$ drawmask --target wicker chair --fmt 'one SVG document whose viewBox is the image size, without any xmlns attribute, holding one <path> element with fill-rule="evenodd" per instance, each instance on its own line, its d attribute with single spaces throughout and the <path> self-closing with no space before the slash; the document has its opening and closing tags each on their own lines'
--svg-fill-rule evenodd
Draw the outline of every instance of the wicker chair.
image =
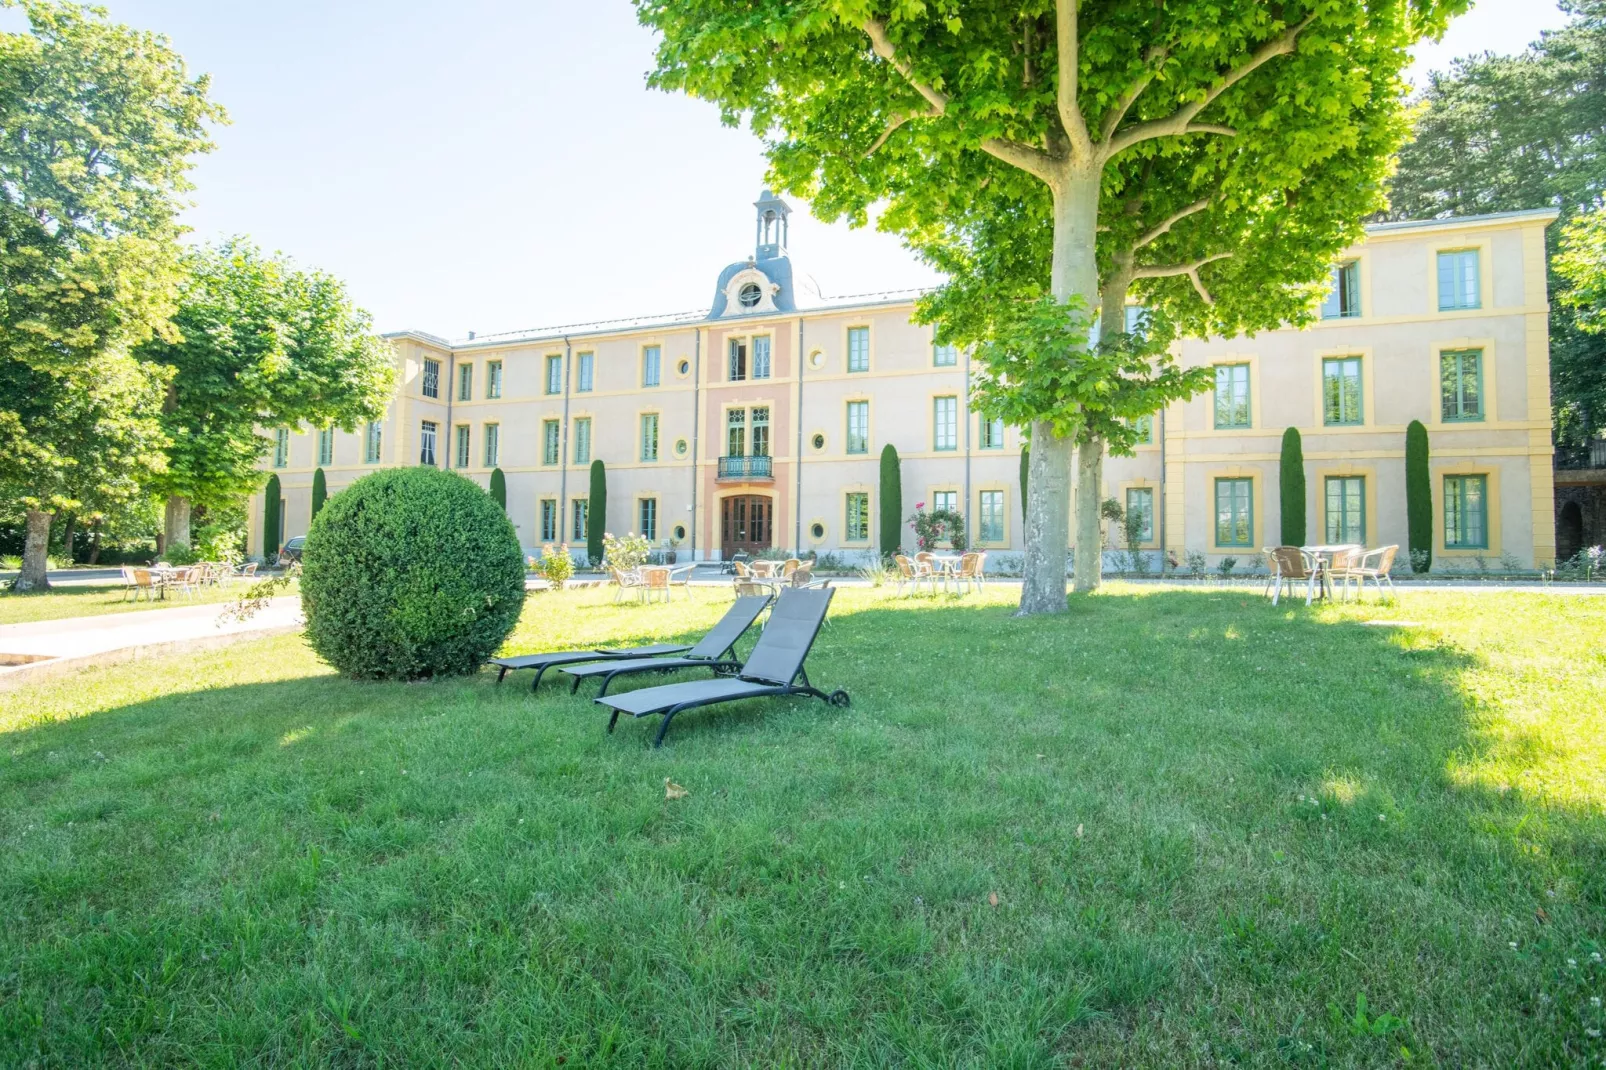
<svg viewBox="0 0 1606 1070">
<path fill-rule="evenodd" d="M 641 570 L 624 570 L 610 566 L 609 571 L 618 589 L 616 593 L 615 605 L 625 597 L 627 591 L 635 591 L 639 595 L 643 584 Z"/>
<path fill-rule="evenodd" d="M 961 555 L 958 568 L 954 575 L 956 589 L 962 589 L 962 593 L 968 593 L 972 587 L 979 589 L 983 583 L 983 569 L 985 555 L 979 552 L 967 552 Z"/>
<path fill-rule="evenodd" d="M 781 567 L 780 574 L 782 578 L 788 578 L 802 566 L 801 560 L 796 558 L 789 558 L 784 561 Z"/>
<path fill-rule="evenodd" d="M 1321 578 L 1313 569 L 1311 559 L 1297 546 L 1281 546 L 1262 550 L 1266 554 L 1269 575 L 1266 593 L 1270 595 L 1273 606 L 1277 604 L 1284 588 L 1293 594 L 1293 584 L 1302 583 L 1306 584 L 1306 604 L 1311 604 L 1315 582 Z"/>
<path fill-rule="evenodd" d="M 922 571 L 905 555 L 899 554 L 894 557 L 898 568 L 897 585 L 898 594 L 902 594 L 905 587 L 909 587 L 917 593 L 921 583 L 930 583 L 935 594 L 936 576 L 929 570 Z"/>
<path fill-rule="evenodd" d="M 137 601 L 140 593 L 144 593 L 148 600 L 155 600 L 158 596 L 165 597 L 166 582 L 160 573 L 151 569 L 137 568 L 130 570 L 134 591 L 134 600 Z"/>
<path fill-rule="evenodd" d="M 1357 584 L 1357 600 L 1362 600 L 1366 580 L 1371 579 L 1376 587 L 1379 597 L 1383 597 L 1385 584 L 1389 598 L 1396 597 L 1390 574 L 1399 548 L 1397 544 L 1353 554 L 1341 570 L 1335 561 L 1333 577 L 1344 586 L 1344 600 L 1348 600 L 1350 582 Z"/>
<path fill-rule="evenodd" d="M 639 569 L 641 581 L 640 596 L 646 601 L 652 601 L 660 597 L 667 602 L 671 599 L 672 588 L 670 583 L 671 571 L 667 566 L 652 566 Z"/>
</svg>

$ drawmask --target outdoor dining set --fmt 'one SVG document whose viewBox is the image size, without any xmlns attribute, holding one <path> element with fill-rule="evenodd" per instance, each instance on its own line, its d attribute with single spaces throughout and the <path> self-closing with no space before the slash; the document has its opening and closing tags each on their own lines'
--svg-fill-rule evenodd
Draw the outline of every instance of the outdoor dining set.
<svg viewBox="0 0 1606 1070">
<path fill-rule="evenodd" d="M 1267 547 L 1262 552 L 1266 555 L 1269 574 L 1266 590 L 1275 606 L 1285 590 L 1292 595 L 1300 585 L 1304 587 L 1306 604 L 1310 605 L 1314 599 L 1331 597 L 1334 584 L 1341 586 L 1345 602 L 1353 585 L 1358 599 L 1364 595 L 1366 581 L 1371 579 L 1381 597 L 1386 585 L 1389 595 L 1393 597 L 1394 589 L 1390 575 L 1399 548 L 1397 544 L 1370 550 L 1359 544 L 1336 544 L 1331 545 Z"/>
<path fill-rule="evenodd" d="M 897 570 L 895 581 L 900 594 L 907 589 L 917 593 L 922 585 L 928 585 L 934 595 L 940 582 L 945 593 L 952 587 L 956 594 L 983 587 L 985 578 L 984 569 L 986 554 L 977 550 L 954 555 L 942 555 L 923 550 L 911 558 L 902 554 L 895 555 Z"/>
<path fill-rule="evenodd" d="M 729 563 L 734 577 L 734 589 L 737 597 L 760 594 L 775 595 L 783 588 L 827 588 L 831 582 L 826 579 L 816 580 L 813 575 L 813 564 L 796 557 L 783 560 L 734 560 Z"/>
<path fill-rule="evenodd" d="M 202 562 L 194 565 L 176 566 L 160 564 L 149 567 L 121 566 L 124 598 L 137 601 L 142 595 L 149 600 L 165 599 L 170 591 L 190 598 L 203 588 L 222 586 L 234 580 L 254 578 L 258 566 L 254 561 L 237 567 L 224 562 Z"/>
</svg>

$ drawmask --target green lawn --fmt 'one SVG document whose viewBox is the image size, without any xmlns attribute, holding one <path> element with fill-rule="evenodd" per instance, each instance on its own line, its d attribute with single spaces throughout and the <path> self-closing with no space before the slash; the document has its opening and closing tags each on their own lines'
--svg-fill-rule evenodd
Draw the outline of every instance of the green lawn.
<svg viewBox="0 0 1606 1070">
<path fill-rule="evenodd" d="M 1013 620 L 1004 590 L 963 602 L 844 590 L 808 664 L 817 684 L 852 691 L 851 710 L 805 700 L 700 710 L 678 717 L 663 751 L 648 747 L 656 722 L 624 722 L 612 737 L 587 698 L 480 677 L 410 685 L 356 684 L 332 676 L 294 636 L 98 671 L 0 694 L 0 1065 L 207 1064 L 630 1066 L 1597 1066 L 1603 1057 L 1606 933 L 1606 599 L 1410 592 L 1394 607 L 1275 608 L 1246 591 L 1113 587 L 1054 620 Z M 690 606 L 612 607 L 603 590 L 533 596 L 515 649 L 643 640 L 696 631 L 724 608 L 708 591 Z M 691 794 L 666 801 L 666 776 Z"/>
<path fill-rule="evenodd" d="M 137 602 L 129 600 L 121 584 L 84 586 L 58 586 L 42 593 L 18 593 L 0 588 L 0 625 L 184 606 L 194 604 L 219 603 L 239 600 L 249 588 L 249 583 L 237 582 L 229 586 L 198 589 L 192 596 L 177 594 L 152 602 L 142 596 Z M 291 581 L 289 588 L 277 594 L 297 594 L 297 581 Z"/>
</svg>

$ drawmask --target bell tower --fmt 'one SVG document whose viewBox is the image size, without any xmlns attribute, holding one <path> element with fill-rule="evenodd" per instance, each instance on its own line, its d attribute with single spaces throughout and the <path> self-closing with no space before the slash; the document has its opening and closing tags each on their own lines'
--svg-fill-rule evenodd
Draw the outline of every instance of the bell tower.
<svg viewBox="0 0 1606 1070">
<path fill-rule="evenodd" d="M 762 261 L 787 256 L 787 245 L 790 209 L 786 202 L 776 196 L 768 189 L 764 189 L 755 204 L 756 212 L 755 239 L 755 260 Z"/>
</svg>

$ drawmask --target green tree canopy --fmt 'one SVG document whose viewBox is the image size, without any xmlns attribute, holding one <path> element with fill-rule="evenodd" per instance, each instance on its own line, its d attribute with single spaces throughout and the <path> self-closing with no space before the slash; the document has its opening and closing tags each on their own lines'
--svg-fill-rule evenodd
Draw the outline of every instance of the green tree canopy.
<svg viewBox="0 0 1606 1070">
<path fill-rule="evenodd" d="M 1561 298 L 1572 312 L 1579 330 L 1594 334 L 1606 334 L 1606 206 L 1576 217 L 1564 228 L 1560 245 L 1554 260 L 1555 272 L 1568 284 Z"/>
<path fill-rule="evenodd" d="M 238 238 L 215 248 L 193 250 L 184 257 L 185 276 L 174 322 L 178 336 L 154 338 L 138 351 L 142 359 L 172 370 L 171 384 L 162 413 L 162 425 L 170 440 L 167 471 L 153 487 L 180 505 L 168 510 L 168 543 L 188 543 L 189 502 L 212 507 L 236 503 L 255 489 L 261 477 L 255 468 L 269 444 L 260 429 L 308 424 L 354 430 L 359 422 L 381 417 L 393 386 L 393 356 L 389 346 L 371 332 L 369 315 L 353 305 L 341 281 L 321 271 L 300 268 L 283 255 L 266 255 L 248 241 Z"/>
<path fill-rule="evenodd" d="M 987 312 L 1018 296 L 1080 299 L 1082 312 L 1122 307 L 1129 283 L 1144 281 L 1157 311 L 1154 335 L 1192 321 L 1223 329 L 1268 321 L 1312 305 L 1334 251 L 1359 236 L 1357 206 L 1373 207 L 1382 166 L 1400 138 L 1398 74 L 1411 41 L 1440 29 L 1465 0 L 1378 4 L 1352 0 L 1270 4 L 1255 0 L 1180 0 L 1162 5 L 1115 0 L 1002 0 L 882 5 L 869 0 L 775 0 L 759 6 L 712 0 L 635 0 L 640 19 L 663 34 L 650 84 L 714 101 L 729 124 L 746 119 L 766 144 L 775 186 L 808 199 L 818 215 L 864 223 L 873 206 L 885 205 L 879 223 L 955 279 L 927 308 L 952 341 L 988 338 Z M 1022 612 L 1062 612 L 1072 443 L 1100 458 L 1104 426 L 1085 416 L 1072 433 L 1033 415 Z M 1098 545 L 1097 484 L 1084 479 L 1077 542 Z M 1125 390 L 1124 378 L 1068 385 L 1058 399 Z M 1077 588 L 1097 585 L 1096 555 L 1079 555 Z M 1324 166 L 1328 178 L 1307 194 L 1307 177 Z M 1121 330 L 1117 317 L 1105 315 L 1106 337 Z"/>
<path fill-rule="evenodd" d="M 1399 153 L 1399 166 L 1390 188 L 1390 219 L 1415 219 L 1550 207 L 1562 213 L 1548 247 L 1553 255 L 1573 216 L 1599 205 L 1606 196 L 1606 11 L 1606 0 L 1565 0 L 1560 6 L 1574 16 L 1567 28 L 1548 33 L 1518 56 L 1479 55 L 1455 61 L 1450 71 L 1434 74 L 1420 97 L 1413 138 Z M 1559 272 L 1552 254 L 1550 336 L 1553 417 L 1558 441 L 1579 443 L 1606 430 L 1606 336 L 1579 329 L 1580 301 L 1568 296 L 1573 277 Z"/>
<path fill-rule="evenodd" d="M 0 32 L 0 378 L 6 385 L 0 400 L 0 495 L 26 511 L 29 540 L 19 587 L 46 586 L 44 544 L 54 510 L 80 508 L 86 500 L 117 501 L 162 459 L 154 447 L 159 430 L 149 415 L 164 379 L 160 371 L 129 360 L 129 351 L 156 332 L 167 332 L 177 286 L 177 216 L 193 155 L 211 149 L 204 125 L 225 120 L 222 110 L 207 99 L 207 78 L 192 79 L 164 37 L 107 22 L 102 10 L 43 0 L 0 0 L 0 8 L 19 8 L 28 20 L 28 32 Z"/>
</svg>

